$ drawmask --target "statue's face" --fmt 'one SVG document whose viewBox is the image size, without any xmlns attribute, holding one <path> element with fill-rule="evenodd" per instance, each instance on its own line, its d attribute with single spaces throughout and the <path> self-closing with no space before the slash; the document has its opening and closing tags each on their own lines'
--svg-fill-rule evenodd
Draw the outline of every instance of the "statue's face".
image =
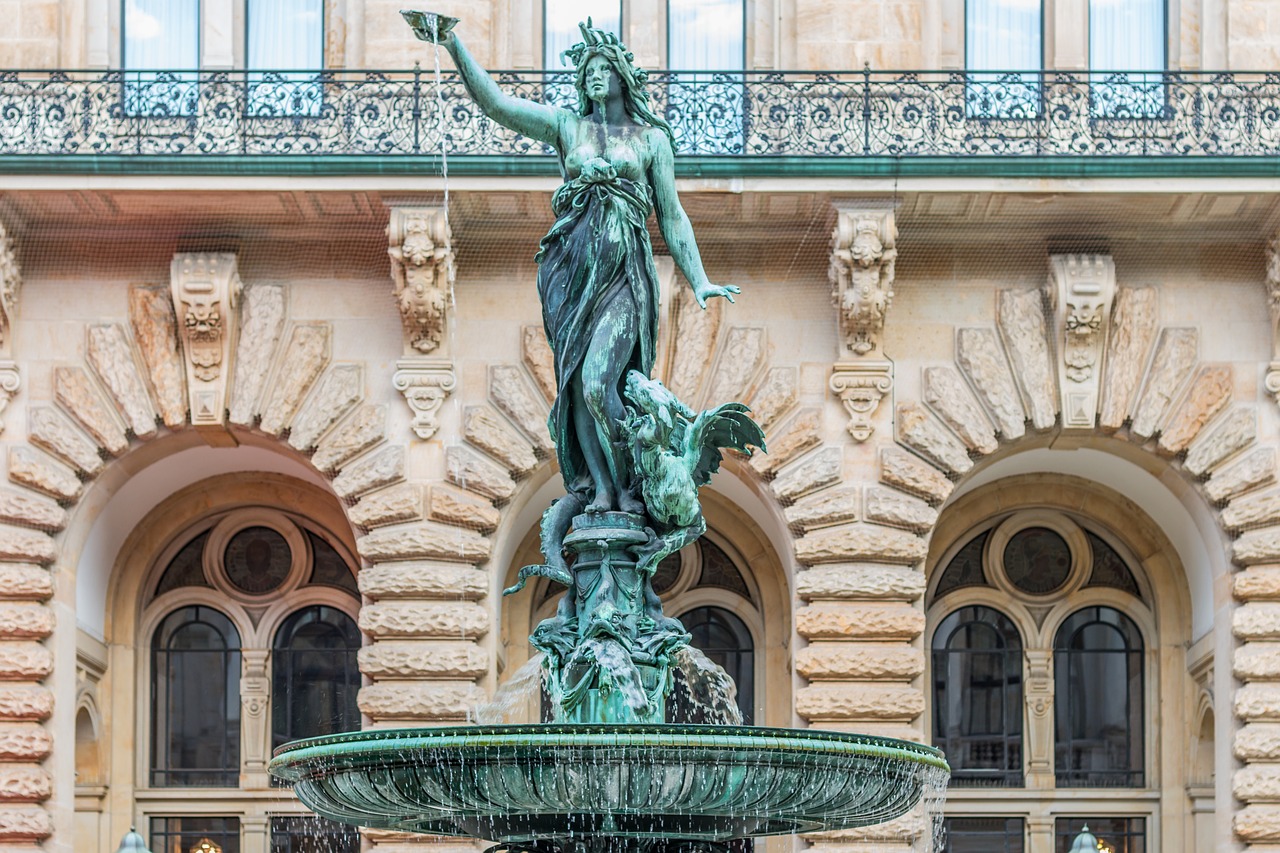
<svg viewBox="0 0 1280 853">
<path fill-rule="evenodd" d="M 621 96 L 621 84 L 617 74 L 607 59 L 599 55 L 594 55 L 587 62 L 584 75 L 584 87 L 588 98 L 594 102 L 602 103 L 615 96 Z"/>
</svg>

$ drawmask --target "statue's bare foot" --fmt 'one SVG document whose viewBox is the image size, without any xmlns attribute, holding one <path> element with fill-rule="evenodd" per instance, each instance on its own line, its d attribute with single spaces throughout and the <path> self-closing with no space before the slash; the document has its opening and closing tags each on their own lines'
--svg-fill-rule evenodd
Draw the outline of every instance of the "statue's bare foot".
<svg viewBox="0 0 1280 853">
<path fill-rule="evenodd" d="M 619 498 L 619 507 L 620 511 L 628 513 L 641 515 L 645 514 L 646 508 L 644 502 L 628 492 L 623 492 Z"/>
<path fill-rule="evenodd" d="M 585 508 L 585 512 L 589 514 L 597 514 L 609 511 L 613 509 L 613 497 L 609 490 L 605 489 L 598 489 L 594 498 L 590 504 Z"/>
</svg>

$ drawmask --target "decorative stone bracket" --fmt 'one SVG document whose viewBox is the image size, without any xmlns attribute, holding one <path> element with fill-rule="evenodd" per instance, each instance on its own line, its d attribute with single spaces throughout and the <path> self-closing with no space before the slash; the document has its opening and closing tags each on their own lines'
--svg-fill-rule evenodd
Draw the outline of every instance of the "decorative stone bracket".
<svg viewBox="0 0 1280 853">
<path fill-rule="evenodd" d="M 1094 429 L 1101 390 L 1101 364 L 1116 284 L 1115 265 L 1109 255 L 1052 255 L 1050 259 L 1048 290 L 1055 317 L 1054 333 L 1059 343 L 1060 356 L 1057 365 L 1063 429 Z"/>
<path fill-rule="evenodd" d="M 176 253 L 171 263 L 171 291 L 183 350 L 190 419 L 195 428 L 222 428 L 227 410 L 229 366 L 237 335 L 237 312 L 242 286 L 238 273 L 237 256 L 232 253 Z"/>
<path fill-rule="evenodd" d="M 885 320 L 893 295 L 897 231 L 892 207 L 867 201 L 855 202 L 836 201 L 837 220 L 833 235 L 829 275 L 833 288 L 832 293 L 847 354 L 859 357 L 882 357 L 881 338 Z"/>
<path fill-rule="evenodd" d="M 839 397 L 849 413 L 851 419 L 847 426 L 848 433 L 858 442 L 866 441 L 874 431 L 872 419 L 884 396 L 891 391 L 893 383 L 893 364 L 887 361 L 849 361 L 836 364 L 830 382 L 830 387 Z"/>
<path fill-rule="evenodd" d="M 395 297 L 402 319 L 404 334 L 404 351 L 407 356 L 441 355 L 447 351 L 446 328 L 455 272 L 450 230 L 443 207 L 396 207 L 391 209 L 387 232 Z"/>
<path fill-rule="evenodd" d="M 1265 279 L 1271 318 L 1273 351 L 1271 360 L 1265 379 L 1265 388 L 1280 402 L 1280 233 L 1267 242 L 1266 251 L 1266 270 Z"/>
<path fill-rule="evenodd" d="M 404 395 L 406 401 L 413 413 L 412 429 L 418 437 L 425 440 L 430 438 L 439 430 L 438 413 L 443 403 L 457 383 L 451 362 L 439 359 L 407 358 L 397 361 L 397 370 L 393 377 L 393 386 Z"/>
</svg>

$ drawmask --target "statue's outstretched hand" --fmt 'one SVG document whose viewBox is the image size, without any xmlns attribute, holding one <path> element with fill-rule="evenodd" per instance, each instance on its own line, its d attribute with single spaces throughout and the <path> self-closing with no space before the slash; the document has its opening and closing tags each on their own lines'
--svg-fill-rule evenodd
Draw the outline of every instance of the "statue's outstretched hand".
<svg viewBox="0 0 1280 853">
<path fill-rule="evenodd" d="M 742 292 L 738 286 L 730 285 L 721 286 L 708 284 L 706 286 L 694 289 L 695 297 L 702 308 L 706 309 L 707 299 L 718 296 L 728 299 L 731 303 L 735 302 L 734 295 Z"/>
</svg>

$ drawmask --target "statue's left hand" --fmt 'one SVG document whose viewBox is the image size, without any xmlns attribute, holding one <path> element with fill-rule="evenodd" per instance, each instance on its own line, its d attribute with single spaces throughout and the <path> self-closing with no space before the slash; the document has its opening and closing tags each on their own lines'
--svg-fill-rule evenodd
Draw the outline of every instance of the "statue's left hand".
<svg viewBox="0 0 1280 853">
<path fill-rule="evenodd" d="M 722 286 L 710 285 L 694 289 L 695 296 L 700 306 L 705 309 L 709 298 L 720 296 L 728 299 L 731 303 L 735 302 L 734 295 L 741 293 L 741 289 L 737 286 L 731 285 Z"/>
</svg>

